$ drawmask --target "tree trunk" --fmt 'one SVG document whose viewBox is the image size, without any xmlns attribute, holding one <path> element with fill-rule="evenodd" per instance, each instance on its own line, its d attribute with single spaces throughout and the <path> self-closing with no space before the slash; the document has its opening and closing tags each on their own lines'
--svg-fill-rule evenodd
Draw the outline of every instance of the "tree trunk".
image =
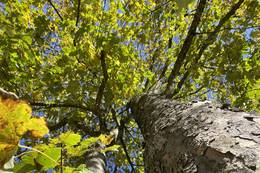
<svg viewBox="0 0 260 173">
<path fill-rule="evenodd" d="M 191 104 L 185 104 L 169 100 L 157 95 L 144 95 L 134 99 L 130 104 L 135 119 L 139 126 L 144 137 L 145 143 L 144 159 L 145 165 L 145 172 L 154 173 L 216 173 L 243 173 L 260 172 L 260 119 L 255 115 L 243 112 L 234 112 L 218 108 L 209 102 L 202 102 Z"/>
<path fill-rule="evenodd" d="M 90 151 L 85 154 L 86 162 L 87 169 L 94 172 L 95 173 L 105 173 L 106 171 L 105 155 L 97 151 Z"/>
</svg>

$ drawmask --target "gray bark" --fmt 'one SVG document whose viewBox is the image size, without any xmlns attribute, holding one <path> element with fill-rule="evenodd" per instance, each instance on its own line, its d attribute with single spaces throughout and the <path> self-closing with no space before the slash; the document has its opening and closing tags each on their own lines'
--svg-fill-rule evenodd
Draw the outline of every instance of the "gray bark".
<svg viewBox="0 0 260 173">
<path fill-rule="evenodd" d="M 105 155 L 97 151 L 90 151 L 85 154 L 86 161 L 86 165 L 87 169 L 95 173 L 105 173 L 106 171 Z"/>
<path fill-rule="evenodd" d="M 144 159 L 145 165 L 145 172 L 154 173 L 243 173 L 260 172 L 260 120 L 258 116 L 243 112 L 234 112 L 220 109 L 210 102 L 204 102 L 191 104 L 184 104 L 177 101 L 172 101 L 156 95 L 144 95 L 134 99 L 130 104 L 135 119 L 139 126 L 144 137 L 145 143 Z"/>
</svg>

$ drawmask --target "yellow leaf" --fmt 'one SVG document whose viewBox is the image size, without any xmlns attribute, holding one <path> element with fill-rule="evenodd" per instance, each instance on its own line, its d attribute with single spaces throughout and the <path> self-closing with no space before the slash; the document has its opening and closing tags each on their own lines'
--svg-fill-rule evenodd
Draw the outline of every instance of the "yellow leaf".
<svg viewBox="0 0 260 173">
<path fill-rule="evenodd" d="M 37 138 L 41 137 L 49 131 L 43 118 L 35 119 L 37 118 L 31 118 L 32 111 L 30 107 L 26 102 L 18 100 L 6 99 L 2 99 L 0 96 L 0 153 L 0 167 L 2 167 L 4 163 L 10 159 L 13 155 L 17 149 L 20 138 L 27 132 L 31 132 L 32 136 Z"/>
<path fill-rule="evenodd" d="M 113 135 L 103 135 L 102 133 L 99 137 L 100 140 L 103 144 L 108 145 L 112 142 L 114 138 L 113 139 Z"/>
<path fill-rule="evenodd" d="M 32 118 L 30 122 L 30 126 L 28 125 L 29 126 L 28 129 L 31 134 L 32 137 L 36 138 L 40 138 L 42 137 L 50 131 L 48 129 L 45 121 L 44 118 Z"/>
</svg>

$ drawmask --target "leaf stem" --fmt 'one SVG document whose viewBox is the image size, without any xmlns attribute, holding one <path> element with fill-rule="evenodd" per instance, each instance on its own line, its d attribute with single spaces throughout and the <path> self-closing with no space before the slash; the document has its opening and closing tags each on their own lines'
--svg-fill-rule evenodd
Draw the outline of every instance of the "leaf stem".
<svg viewBox="0 0 260 173">
<path fill-rule="evenodd" d="M 28 149 L 32 151 L 37 152 L 43 155 L 54 162 L 58 165 L 59 165 L 59 163 L 53 159 L 53 158 L 39 150 L 34 148 L 22 145 L 18 144 L 18 147 Z"/>
</svg>

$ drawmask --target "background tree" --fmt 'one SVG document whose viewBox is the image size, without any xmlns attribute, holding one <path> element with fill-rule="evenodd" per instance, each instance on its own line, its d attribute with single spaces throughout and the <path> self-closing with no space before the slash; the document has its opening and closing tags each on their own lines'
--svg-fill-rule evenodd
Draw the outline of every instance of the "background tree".
<svg viewBox="0 0 260 173">
<path fill-rule="evenodd" d="M 45 117 L 50 131 L 49 136 L 40 140 L 28 139 L 26 135 L 22 141 L 23 145 L 30 146 L 51 156 L 53 160 L 47 158 L 36 152 L 18 150 L 17 155 L 17 162 L 15 170 L 22 172 L 34 170 L 43 171 L 50 169 L 57 172 L 71 172 L 76 169 L 83 170 L 85 163 L 90 170 L 92 165 L 85 160 L 94 154 L 103 168 L 103 153 L 106 153 L 106 169 L 110 172 L 136 171 L 141 173 L 144 169 L 143 156 L 143 138 L 137 124 L 133 118 L 139 109 L 132 101 L 132 108 L 129 100 L 145 93 L 156 93 L 164 98 L 177 100 L 181 102 L 185 101 L 210 99 L 224 104 L 229 104 L 237 108 L 236 110 L 259 111 L 259 9 L 259 2 L 255 0 L 222 1 L 214 0 L 185 1 L 147 0 L 134 1 L 128 0 L 93 1 L 87 0 L 58 0 L 36 1 L 0 0 L 0 75 L 1 87 L 17 94 L 20 98 L 29 102 L 33 109 L 34 116 Z"/>
</svg>

